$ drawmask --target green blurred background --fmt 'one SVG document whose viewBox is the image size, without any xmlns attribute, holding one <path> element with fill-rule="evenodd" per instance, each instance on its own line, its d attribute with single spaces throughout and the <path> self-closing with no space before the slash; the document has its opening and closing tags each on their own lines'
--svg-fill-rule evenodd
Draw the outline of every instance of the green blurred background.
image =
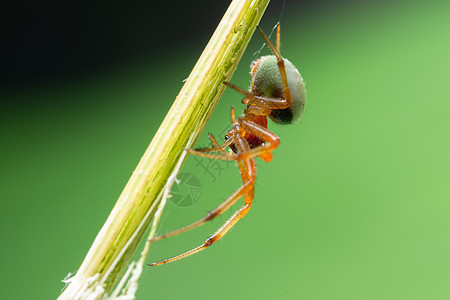
<svg viewBox="0 0 450 300">
<path fill-rule="evenodd" d="M 222 241 L 202 253 L 178 262 L 145 270 L 141 278 L 137 299 L 279 299 L 450 299 L 450 141 L 449 137 L 450 1 L 381 1 L 302 2 L 287 0 L 281 17 L 282 1 L 273 1 L 260 25 L 268 32 L 280 19 L 282 26 L 282 54 L 296 65 L 306 81 L 308 100 L 303 118 L 293 126 L 268 125 L 282 140 L 270 164 L 259 160 L 255 200 L 251 211 Z M 191 2 L 192 7 L 175 3 L 143 4 L 139 2 L 96 4 L 94 8 L 54 7 L 50 4 L 30 6 L 10 18 L 9 42 L 5 47 L 11 56 L 3 56 L 0 122 L 1 276 L 2 299 L 49 299 L 57 297 L 64 285 L 60 280 L 77 269 L 127 181 L 229 3 L 225 1 Z M 166 232 L 196 220 L 220 203 L 239 186 L 239 175 L 235 164 L 215 164 L 190 157 L 182 172 L 197 179 L 178 187 L 175 198 L 194 194 L 195 204 L 168 203 L 159 231 Z M 200 229 L 153 244 L 148 263 L 174 255 L 198 245 L 231 215 L 226 214 Z M 234 104 L 241 111 L 240 96 L 232 91 L 226 91 L 203 134 L 198 146 L 208 145 L 206 131 L 221 134 L 229 127 L 229 107 Z M 249 82 L 248 67 L 263 41 L 256 33 L 231 81 L 244 88 Z M 34 15 L 59 13 L 46 21 Z M 35 35 L 33 30 L 41 30 L 49 35 Z M 76 19 L 65 18 L 72 11 Z M 270 53 L 265 47 L 260 54 Z"/>
</svg>

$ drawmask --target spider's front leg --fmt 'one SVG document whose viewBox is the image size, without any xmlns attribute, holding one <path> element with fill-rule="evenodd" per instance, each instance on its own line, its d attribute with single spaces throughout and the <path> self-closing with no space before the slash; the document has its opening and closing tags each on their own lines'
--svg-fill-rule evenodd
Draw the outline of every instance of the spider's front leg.
<svg viewBox="0 0 450 300">
<path fill-rule="evenodd" d="M 205 157 L 209 157 L 209 155 L 205 155 L 202 153 L 215 152 L 221 152 L 224 156 L 229 157 L 230 155 L 229 153 L 225 151 L 225 149 L 234 143 L 234 133 L 221 145 L 220 146 L 212 133 L 207 134 L 213 145 L 213 147 L 204 148 L 196 149 L 184 149 L 188 152 L 195 155 Z M 237 121 L 236 120 L 234 106 L 232 106 L 231 109 L 231 119 L 233 127 L 233 130 L 230 130 L 230 132 L 237 132 L 236 126 L 238 125 Z M 234 160 L 232 159 L 226 159 L 229 160 Z"/>
<path fill-rule="evenodd" d="M 185 149 L 188 153 L 193 153 L 199 156 L 204 156 L 203 154 L 210 152 L 220 152 L 226 156 L 230 155 L 224 150 L 234 142 L 234 140 L 233 139 L 229 139 L 224 142 L 224 144 L 220 145 L 217 142 L 213 134 L 209 133 L 209 137 L 213 145 L 213 147 L 204 148 L 196 149 Z"/>
</svg>

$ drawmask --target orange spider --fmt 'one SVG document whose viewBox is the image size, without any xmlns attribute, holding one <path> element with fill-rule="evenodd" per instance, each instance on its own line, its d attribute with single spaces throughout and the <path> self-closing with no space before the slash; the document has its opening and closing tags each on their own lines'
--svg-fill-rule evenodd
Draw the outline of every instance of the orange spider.
<svg viewBox="0 0 450 300">
<path fill-rule="evenodd" d="M 292 124 L 300 118 L 304 109 L 306 97 L 306 93 L 302 77 L 294 65 L 289 61 L 280 56 L 280 25 L 277 23 L 276 48 L 268 39 L 258 25 L 257 28 L 274 55 L 263 56 L 251 63 L 251 76 L 250 93 L 228 82 L 223 83 L 245 96 L 242 103 L 247 105 L 243 115 L 236 120 L 233 106 L 231 112 L 231 117 L 233 128 L 226 134 L 224 144 L 219 145 L 213 135 L 209 134 L 214 147 L 193 150 L 186 149 L 189 153 L 208 158 L 223 160 L 236 160 L 238 165 L 243 185 L 215 209 L 210 212 L 203 218 L 187 226 L 152 239 L 154 241 L 182 233 L 197 227 L 218 216 L 231 207 L 239 199 L 244 196 L 245 204 L 239 209 L 211 236 L 201 245 L 177 256 L 149 264 L 150 267 L 171 262 L 194 254 L 210 246 L 226 234 L 241 218 L 245 216 L 251 207 L 254 196 L 254 187 L 256 176 L 256 166 L 255 159 L 256 155 L 269 163 L 273 157 L 271 151 L 277 148 L 280 142 L 278 137 L 267 129 L 267 117 L 280 124 Z M 233 150 L 229 153 L 224 150 L 229 147 Z M 208 152 L 220 152 L 221 154 L 212 154 Z"/>
</svg>

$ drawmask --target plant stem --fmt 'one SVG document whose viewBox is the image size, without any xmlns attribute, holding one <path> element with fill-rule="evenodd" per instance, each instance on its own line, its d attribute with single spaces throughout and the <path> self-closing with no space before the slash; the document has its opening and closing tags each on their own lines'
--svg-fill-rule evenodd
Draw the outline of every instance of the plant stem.
<svg viewBox="0 0 450 300">
<path fill-rule="evenodd" d="M 270 0 L 234 0 L 231 4 L 176 99 L 128 182 L 104 225 L 100 231 L 75 276 L 71 279 L 71 283 L 58 299 L 101 299 L 112 291 L 144 235 L 158 206 L 158 200 L 168 180 L 179 160 L 185 148 L 194 145 L 212 113 L 224 90 L 222 82 L 230 79 L 267 5 Z"/>
</svg>

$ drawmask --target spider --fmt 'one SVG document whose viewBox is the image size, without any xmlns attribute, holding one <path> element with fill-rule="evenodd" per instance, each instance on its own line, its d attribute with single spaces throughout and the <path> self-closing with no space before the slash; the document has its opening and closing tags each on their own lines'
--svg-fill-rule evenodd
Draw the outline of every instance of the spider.
<svg viewBox="0 0 450 300">
<path fill-rule="evenodd" d="M 213 135 L 208 134 L 213 146 L 209 148 L 197 149 L 186 149 L 189 153 L 203 157 L 222 160 L 236 160 L 243 184 L 226 200 L 200 220 L 174 231 L 156 237 L 150 241 L 155 241 L 182 233 L 202 225 L 220 215 L 232 206 L 243 196 L 245 204 L 239 209 L 211 236 L 201 245 L 177 256 L 149 264 L 149 266 L 155 266 L 178 260 L 196 253 L 210 246 L 224 236 L 239 220 L 245 216 L 251 207 L 254 196 L 254 187 L 256 176 L 256 168 L 255 157 L 259 157 L 269 163 L 272 159 L 272 151 L 277 148 L 280 142 L 279 138 L 267 128 L 267 116 L 276 123 L 283 124 L 292 124 L 300 118 L 304 109 L 306 97 L 306 93 L 303 80 L 297 68 L 289 61 L 280 56 L 280 25 L 277 23 L 276 48 L 270 41 L 258 25 L 257 28 L 274 55 L 263 56 L 251 63 L 251 75 L 250 92 L 246 91 L 229 82 L 222 82 L 227 86 L 246 96 L 241 102 L 246 105 L 243 116 L 235 117 L 234 106 L 231 110 L 231 119 L 233 128 L 227 132 L 224 143 L 220 146 Z M 228 146 L 231 150 L 230 152 L 224 151 Z M 209 152 L 219 152 L 222 154 L 213 154 Z"/>
</svg>

